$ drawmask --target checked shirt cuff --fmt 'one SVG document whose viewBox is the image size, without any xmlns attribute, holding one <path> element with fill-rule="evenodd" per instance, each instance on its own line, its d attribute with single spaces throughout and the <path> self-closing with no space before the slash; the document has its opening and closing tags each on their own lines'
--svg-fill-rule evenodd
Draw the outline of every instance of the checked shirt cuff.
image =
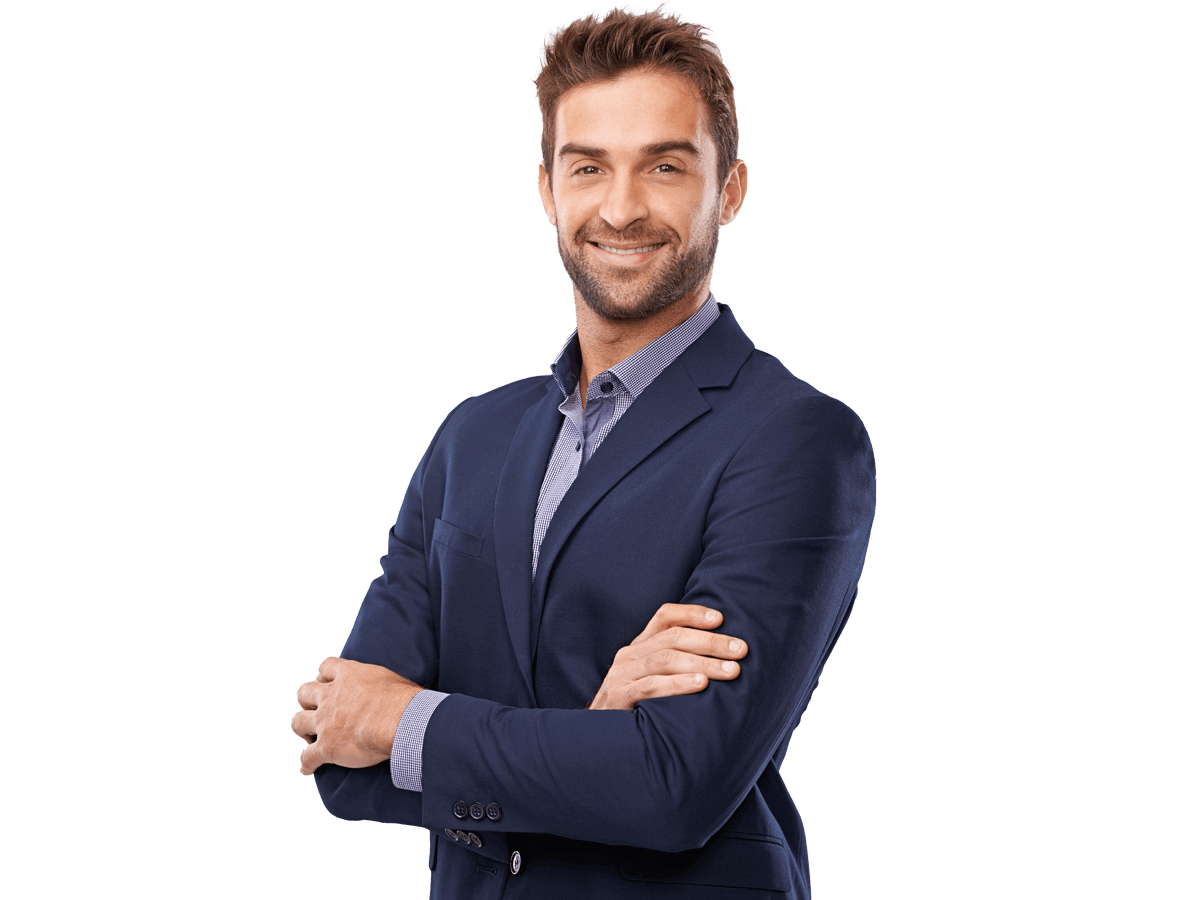
<svg viewBox="0 0 1200 900">
<path fill-rule="evenodd" d="M 391 751 L 390 766 L 392 781 L 397 788 L 420 792 L 422 788 L 422 755 L 424 736 L 429 719 L 439 703 L 450 695 L 424 688 L 414 696 L 406 708 L 398 725 Z"/>
</svg>

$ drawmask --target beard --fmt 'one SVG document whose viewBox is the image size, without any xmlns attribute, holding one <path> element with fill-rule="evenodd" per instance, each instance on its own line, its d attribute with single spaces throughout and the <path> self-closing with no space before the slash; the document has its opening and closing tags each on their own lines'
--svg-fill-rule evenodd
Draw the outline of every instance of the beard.
<svg viewBox="0 0 1200 900">
<path fill-rule="evenodd" d="M 683 254 L 678 252 L 678 235 L 671 229 L 636 228 L 619 232 L 600 224 L 585 225 L 577 231 L 570 247 L 559 230 L 558 247 L 562 262 L 580 297 L 595 314 L 605 320 L 627 322 L 644 320 L 693 293 L 711 272 L 714 263 L 719 231 L 719 212 L 715 212 L 703 231 L 699 242 Z M 587 244 L 592 242 L 643 245 L 664 244 L 655 255 L 669 254 L 645 271 L 609 270 L 602 273 L 587 256 Z"/>
</svg>

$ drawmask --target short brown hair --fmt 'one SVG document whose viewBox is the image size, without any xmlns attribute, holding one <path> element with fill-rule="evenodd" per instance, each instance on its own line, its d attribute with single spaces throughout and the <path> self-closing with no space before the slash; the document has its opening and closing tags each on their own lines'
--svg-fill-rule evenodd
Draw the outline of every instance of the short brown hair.
<svg viewBox="0 0 1200 900">
<path fill-rule="evenodd" d="M 543 161 L 548 175 L 552 175 L 555 138 L 555 118 L 558 101 L 568 89 L 584 83 L 614 78 L 624 71 L 645 67 L 676 72 L 690 79 L 707 107 L 710 131 L 717 148 L 719 181 L 724 182 L 737 157 L 738 133 L 732 83 L 716 45 L 704 37 L 704 27 L 679 21 L 678 17 L 655 11 L 636 15 L 615 8 L 599 21 L 594 15 L 574 21 L 554 35 L 546 45 L 544 65 L 535 82 L 543 120 L 542 145 Z"/>
</svg>

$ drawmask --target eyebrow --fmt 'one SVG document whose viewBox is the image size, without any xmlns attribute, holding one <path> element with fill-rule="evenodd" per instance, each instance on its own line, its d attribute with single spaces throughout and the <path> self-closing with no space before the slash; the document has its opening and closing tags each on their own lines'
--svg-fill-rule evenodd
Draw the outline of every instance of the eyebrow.
<svg viewBox="0 0 1200 900">
<path fill-rule="evenodd" d="M 692 142 L 685 140 L 671 140 L 643 146 L 640 153 L 645 156 L 653 156 L 673 152 L 683 152 L 695 157 L 700 157 L 700 151 Z M 609 154 L 605 150 L 573 143 L 567 143 L 562 146 L 556 156 L 561 159 L 569 155 L 575 155 L 600 159 L 606 158 Z"/>
</svg>

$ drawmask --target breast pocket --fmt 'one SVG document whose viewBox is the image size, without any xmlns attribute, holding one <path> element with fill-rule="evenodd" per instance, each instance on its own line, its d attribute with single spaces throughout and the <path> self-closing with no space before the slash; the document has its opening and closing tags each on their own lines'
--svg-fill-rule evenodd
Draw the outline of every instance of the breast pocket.
<svg viewBox="0 0 1200 900">
<path fill-rule="evenodd" d="M 432 536 L 434 541 L 473 558 L 480 558 L 483 548 L 484 538 L 470 533 L 436 517 Z"/>
</svg>

